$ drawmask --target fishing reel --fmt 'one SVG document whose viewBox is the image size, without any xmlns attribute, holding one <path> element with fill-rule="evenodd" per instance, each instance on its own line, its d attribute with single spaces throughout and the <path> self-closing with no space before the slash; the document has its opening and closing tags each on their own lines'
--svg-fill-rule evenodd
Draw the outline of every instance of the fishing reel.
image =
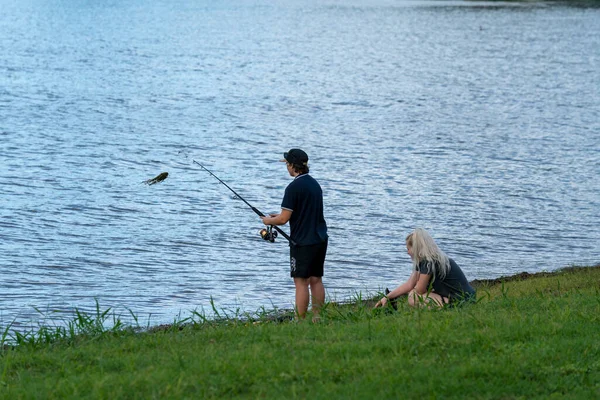
<svg viewBox="0 0 600 400">
<path fill-rule="evenodd" d="M 263 240 L 268 241 L 272 243 L 274 242 L 278 235 L 278 232 L 275 230 L 273 230 L 273 226 L 268 226 L 268 227 L 261 229 L 259 233 Z"/>
</svg>

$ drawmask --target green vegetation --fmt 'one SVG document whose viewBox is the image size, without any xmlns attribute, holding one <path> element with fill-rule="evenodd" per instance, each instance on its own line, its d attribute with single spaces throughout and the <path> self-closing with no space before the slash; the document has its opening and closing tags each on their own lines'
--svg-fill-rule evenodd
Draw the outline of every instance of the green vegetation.
<svg viewBox="0 0 600 400">
<path fill-rule="evenodd" d="M 270 398 L 353 399 L 414 398 L 533 399 L 561 398 L 578 399 L 600 398 L 600 267 L 566 269 L 554 273 L 523 276 L 495 281 L 477 282 L 479 303 L 461 308 L 440 310 L 412 310 L 401 299 L 397 309 L 371 310 L 373 302 L 358 299 L 352 304 L 327 304 L 321 323 L 295 322 L 267 313 L 243 318 L 223 317 L 211 321 L 201 316 L 144 332 L 125 326 L 116 320 L 106 328 L 110 313 L 98 309 L 96 315 L 77 314 L 70 326 L 63 330 L 54 328 L 17 336 L 5 327 L 0 362 L 0 399 L 83 399 L 87 398 L 126 399 Z M 8 337 L 18 342 L 15 347 L 6 345 Z"/>
</svg>

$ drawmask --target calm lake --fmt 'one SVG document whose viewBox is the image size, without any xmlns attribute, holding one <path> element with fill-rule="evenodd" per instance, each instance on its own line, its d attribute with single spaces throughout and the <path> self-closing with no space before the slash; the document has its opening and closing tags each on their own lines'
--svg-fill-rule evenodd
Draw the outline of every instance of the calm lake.
<svg viewBox="0 0 600 400">
<path fill-rule="evenodd" d="M 202 163 L 264 213 L 278 211 L 290 176 L 279 160 L 290 147 L 302 147 L 310 156 L 311 173 L 323 186 L 330 241 L 324 281 L 329 299 L 340 300 L 398 285 L 410 274 L 410 264 L 403 238 L 415 227 L 427 228 L 443 250 L 456 260 L 470 280 L 600 263 L 600 7 L 597 2 L 508 2 L 365 0 L 261 1 L 166 1 L 0 0 L 0 327 L 14 321 L 15 328 L 37 322 L 44 312 L 92 309 L 96 303 L 159 325 L 196 310 L 210 314 L 213 308 L 253 312 L 262 307 L 292 308 L 294 292 L 288 269 L 288 245 L 282 237 L 274 245 L 259 238 L 260 220 L 249 208 L 192 160 Z M 150 186 L 141 182 L 168 171 L 166 181 Z"/>
</svg>

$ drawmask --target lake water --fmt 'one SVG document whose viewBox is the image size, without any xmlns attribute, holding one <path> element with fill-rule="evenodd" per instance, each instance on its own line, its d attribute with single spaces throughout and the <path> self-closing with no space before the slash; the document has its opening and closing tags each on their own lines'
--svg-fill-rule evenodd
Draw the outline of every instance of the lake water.
<svg viewBox="0 0 600 400">
<path fill-rule="evenodd" d="M 0 324 L 26 325 L 39 319 L 38 311 L 89 309 L 98 303 L 127 314 L 127 309 L 156 325 L 196 310 L 211 313 L 211 296 L 217 309 L 292 307 L 294 289 L 288 270 L 288 245 L 283 238 L 270 245 L 256 234 L 263 227 L 255 213 L 191 160 L 202 163 L 263 212 L 277 211 L 290 176 L 278 161 L 287 149 L 301 146 L 310 156 L 311 173 L 323 186 L 330 241 L 324 280 L 329 299 L 340 300 L 399 284 L 411 273 L 403 239 L 415 226 L 425 227 L 451 257 L 462 266 L 470 280 L 600 263 L 600 9 L 597 2 L 352 1 L 165 1 L 0 0 Z M 170 177 L 152 187 L 141 183 L 166 170 Z"/>
</svg>

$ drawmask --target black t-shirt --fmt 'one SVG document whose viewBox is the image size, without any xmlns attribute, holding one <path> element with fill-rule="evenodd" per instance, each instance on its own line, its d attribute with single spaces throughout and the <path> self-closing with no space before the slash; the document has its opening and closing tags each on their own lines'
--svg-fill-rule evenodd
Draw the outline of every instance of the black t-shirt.
<svg viewBox="0 0 600 400">
<path fill-rule="evenodd" d="M 475 290 L 469 283 L 460 267 L 456 263 L 453 259 L 449 259 L 450 265 L 450 270 L 443 279 L 437 274 L 431 278 L 430 283 L 432 286 L 433 291 L 443 297 L 451 298 L 452 297 L 462 297 L 466 294 L 474 294 Z M 418 267 L 419 272 L 425 274 L 431 274 L 427 267 L 427 260 L 422 260 Z"/>
<path fill-rule="evenodd" d="M 328 238 L 326 222 L 323 215 L 323 197 L 322 190 L 318 182 L 308 174 L 298 175 L 287 187 L 280 207 L 292 211 L 291 217 L 289 221 L 290 225 L 290 237 L 295 241 L 298 246 L 312 245 L 324 242 Z"/>
</svg>

